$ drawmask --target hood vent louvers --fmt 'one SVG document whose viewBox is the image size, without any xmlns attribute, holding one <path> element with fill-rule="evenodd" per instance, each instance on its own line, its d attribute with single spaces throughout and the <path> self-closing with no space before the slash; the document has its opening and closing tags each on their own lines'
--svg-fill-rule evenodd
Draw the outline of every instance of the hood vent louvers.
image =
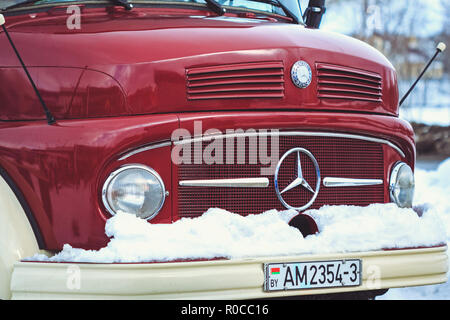
<svg viewBox="0 0 450 320">
<path fill-rule="evenodd" d="M 283 62 L 264 62 L 216 66 L 186 69 L 187 85 L 187 96 L 188 100 L 220 99 L 247 98 L 284 98 L 284 71 Z"/>
<path fill-rule="evenodd" d="M 318 97 L 321 99 L 336 99 L 355 100 L 379 103 L 382 103 L 382 78 L 379 74 L 363 70 L 340 66 L 321 63 L 316 63 L 318 78 Z"/>
</svg>

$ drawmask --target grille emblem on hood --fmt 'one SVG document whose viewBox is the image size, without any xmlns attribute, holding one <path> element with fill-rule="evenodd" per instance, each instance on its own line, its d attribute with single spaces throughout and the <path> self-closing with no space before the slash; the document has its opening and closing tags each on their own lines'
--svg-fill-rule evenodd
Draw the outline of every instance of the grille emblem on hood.
<svg viewBox="0 0 450 320">
<path fill-rule="evenodd" d="M 310 67 L 309 64 L 304 61 L 297 61 L 293 66 L 291 70 L 291 77 L 294 84 L 299 88 L 305 88 L 309 86 L 311 82 L 312 78 L 312 72 Z"/>
</svg>

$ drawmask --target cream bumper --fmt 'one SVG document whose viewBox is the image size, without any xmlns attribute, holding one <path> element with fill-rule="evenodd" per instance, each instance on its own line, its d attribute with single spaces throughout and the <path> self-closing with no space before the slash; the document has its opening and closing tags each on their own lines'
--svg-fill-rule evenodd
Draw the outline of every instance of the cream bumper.
<svg viewBox="0 0 450 320">
<path fill-rule="evenodd" d="M 434 284 L 446 282 L 448 268 L 446 246 L 432 248 L 340 254 L 264 258 L 235 260 L 224 260 L 166 263 L 116 264 L 84 264 L 21 262 L 15 264 L 12 276 L 11 289 L 13 299 L 186 299 L 251 299 L 301 295 L 307 295 L 384 289 L 388 288 Z M 263 263 L 339 260 L 343 259 L 362 259 L 362 285 L 358 287 L 272 292 L 263 292 L 264 276 Z"/>
</svg>

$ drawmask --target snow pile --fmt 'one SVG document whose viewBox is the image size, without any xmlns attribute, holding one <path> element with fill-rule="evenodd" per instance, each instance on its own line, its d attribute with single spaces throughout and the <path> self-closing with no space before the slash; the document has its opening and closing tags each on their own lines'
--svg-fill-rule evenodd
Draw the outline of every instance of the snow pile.
<svg viewBox="0 0 450 320">
<path fill-rule="evenodd" d="M 443 226 L 446 230 L 447 236 L 447 243 L 448 249 L 447 253 L 450 257 L 450 202 L 449 198 L 450 192 L 450 158 L 441 164 L 436 171 L 416 170 L 415 175 L 416 180 L 415 203 L 417 207 L 427 208 L 427 212 L 434 212 L 443 222 Z M 402 300 L 421 300 L 425 299 L 430 300 L 450 300 L 450 281 L 444 284 L 400 289 L 390 289 L 388 293 L 379 299 Z M 450 278 L 450 274 L 447 276 Z"/>
<path fill-rule="evenodd" d="M 399 209 L 393 204 L 375 204 L 364 208 L 348 206 L 326 206 L 318 210 L 312 210 L 307 213 L 317 221 L 319 233 L 304 238 L 298 230 L 288 225 L 288 221 L 298 213 L 292 210 L 280 212 L 273 210 L 257 215 L 242 216 L 219 209 L 211 209 L 199 218 L 184 218 L 172 224 L 153 224 L 126 213 L 119 213 L 107 221 L 105 229 L 106 233 L 111 239 L 107 246 L 97 251 L 78 249 L 66 244 L 61 252 L 51 258 L 41 255 L 36 255 L 26 260 L 31 261 L 80 262 L 112 263 L 117 262 L 139 262 L 224 258 L 236 259 L 250 257 L 279 256 L 307 254 L 334 253 L 375 250 L 386 248 L 402 248 L 435 245 L 444 243 L 446 239 L 445 229 L 434 212 L 426 212 L 421 218 L 411 209 Z"/>
<path fill-rule="evenodd" d="M 407 248 L 442 244 L 446 242 L 446 231 L 436 212 L 428 210 L 420 218 L 413 209 L 400 209 L 394 204 L 375 204 L 364 208 L 352 206 L 325 206 L 318 210 L 308 212 L 317 222 L 320 233 L 308 239 L 315 253 L 352 252 L 399 248 Z"/>
</svg>

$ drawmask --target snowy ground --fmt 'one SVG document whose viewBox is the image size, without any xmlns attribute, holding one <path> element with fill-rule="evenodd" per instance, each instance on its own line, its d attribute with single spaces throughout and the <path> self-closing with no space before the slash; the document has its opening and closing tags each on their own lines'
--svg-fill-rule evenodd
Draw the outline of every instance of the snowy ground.
<svg viewBox="0 0 450 320">
<path fill-rule="evenodd" d="M 447 198 L 450 193 L 450 157 L 434 171 L 416 170 L 416 190 L 415 205 L 428 208 L 420 219 L 412 209 L 399 209 L 394 204 L 374 205 L 365 208 L 345 206 L 334 207 L 330 206 L 306 212 L 316 220 L 320 233 L 304 238 L 298 230 L 289 226 L 287 222 L 297 213 L 293 211 L 278 212 L 274 210 L 261 214 L 244 217 L 219 209 L 211 209 L 201 217 L 193 219 L 183 219 L 171 225 L 153 225 L 126 213 L 119 214 L 108 220 L 104 231 L 111 239 L 107 246 L 97 251 L 79 249 L 66 245 L 60 253 L 50 258 L 42 255 L 36 255 L 26 260 L 34 260 L 69 262 L 95 262 L 99 263 L 153 261 L 225 257 L 232 259 L 261 256 L 288 255 L 376 250 L 386 248 L 424 246 L 450 242 L 450 203 Z M 441 285 L 391 290 L 380 299 L 450 299 L 450 283 Z M 165 239 L 163 246 L 160 239 Z"/>
<path fill-rule="evenodd" d="M 439 214 L 444 224 L 447 231 L 447 244 L 450 248 L 450 202 L 449 198 L 450 192 L 450 158 L 441 164 L 437 170 L 431 171 L 426 171 L 420 169 L 416 170 L 416 185 L 415 200 L 416 204 L 421 204 L 428 203 L 434 207 Z M 450 281 L 444 284 L 431 286 L 416 287 L 397 289 L 392 289 L 385 295 L 378 299 L 391 300 L 450 300 Z"/>
<path fill-rule="evenodd" d="M 419 106 L 416 106 L 408 108 L 400 108 L 400 117 L 410 122 L 422 123 L 427 125 L 450 126 L 450 106 L 446 107 L 435 107 L 427 106 L 429 107 Z"/>
</svg>

